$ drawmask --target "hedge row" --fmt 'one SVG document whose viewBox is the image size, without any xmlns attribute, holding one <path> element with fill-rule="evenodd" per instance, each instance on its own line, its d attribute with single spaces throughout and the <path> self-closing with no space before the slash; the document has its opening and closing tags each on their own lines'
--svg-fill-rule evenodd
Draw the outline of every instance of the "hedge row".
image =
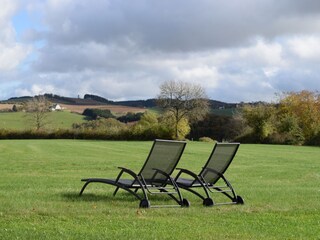
<svg viewBox="0 0 320 240">
<path fill-rule="evenodd" d="M 151 140 L 164 137 L 168 139 L 171 137 L 167 136 L 160 136 L 152 131 L 148 131 L 136 132 L 134 133 L 129 130 L 122 130 L 118 132 L 114 133 L 108 133 L 104 131 L 98 130 L 65 130 L 63 129 L 43 131 L 29 130 L 14 130 L 0 129 L 0 139 L 76 139 L 99 140 Z"/>
</svg>

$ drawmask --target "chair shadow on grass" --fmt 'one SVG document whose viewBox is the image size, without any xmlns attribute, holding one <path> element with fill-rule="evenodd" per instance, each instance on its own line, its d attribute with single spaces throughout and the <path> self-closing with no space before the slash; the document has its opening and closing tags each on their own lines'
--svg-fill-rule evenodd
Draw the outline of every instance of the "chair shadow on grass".
<svg viewBox="0 0 320 240">
<path fill-rule="evenodd" d="M 79 192 L 65 192 L 60 194 L 60 196 L 62 196 L 62 198 L 72 202 L 101 202 L 105 201 L 105 202 L 118 200 L 120 201 L 131 202 L 136 199 L 131 195 L 124 193 L 120 193 L 115 197 L 111 195 L 107 194 L 99 194 L 95 193 L 95 194 L 88 193 L 84 194 L 81 196 L 79 196 Z"/>
<path fill-rule="evenodd" d="M 60 193 L 60 196 L 68 201 L 73 202 L 104 202 L 113 201 L 126 202 L 130 202 L 138 200 L 133 196 L 125 192 L 120 193 L 120 191 L 115 197 L 111 194 L 105 193 L 107 194 L 99 194 L 95 193 L 95 194 L 88 193 L 84 194 L 81 196 L 79 196 L 79 192 L 69 192 L 71 191 L 67 192 Z M 173 200 L 165 196 L 152 196 L 148 197 L 152 200 L 157 201 L 168 202 Z"/>
</svg>

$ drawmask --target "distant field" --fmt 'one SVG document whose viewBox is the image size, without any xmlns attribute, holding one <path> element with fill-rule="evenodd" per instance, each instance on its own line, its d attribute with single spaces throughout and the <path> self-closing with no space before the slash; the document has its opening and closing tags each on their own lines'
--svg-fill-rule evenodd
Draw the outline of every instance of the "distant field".
<svg viewBox="0 0 320 240">
<path fill-rule="evenodd" d="M 136 113 L 139 112 L 143 112 L 147 110 L 144 108 L 139 108 L 123 106 L 111 105 L 75 105 L 59 104 L 67 110 L 74 112 L 81 113 L 81 115 L 86 108 L 90 108 L 109 109 L 113 114 L 118 115 L 122 115 L 127 113 L 128 112 L 132 112 Z"/>
<path fill-rule="evenodd" d="M 80 123 L 86 121 L 84 116 L 66 111 L 62 111 L 60 112 L 52 112 L 48 113 L 48 117 L 46 121 L 47 123 L 46 128 L 55 129 L 67 129 L 71 128 L 73 123 Z M 33 128 L 32 122 L 29 118 L 26 113 L 22 112 L 2 112 L 0 115 L 0 129 L 7 129 L 24 130 Z"/>
<path fill-rule="evenodd" d="M 11 110 L 13 106 L 13 104 L 0 104 L 0 110 Z"/>
<path fill-rule="evenodd" d="M 47 128 L 56 129 L 64 129 L 71 128 L 73 123 L 80 123 L 86 121 L 84 116 L 81 115 L 86 108 L 90 108 L 109 109 L 114 115 L 118 116 L 126 114 L 128 112 L 143 112 L 147 110 L 143 108 L 138 108 L 122 106 L 110 105 L 71 105 L 61 104 L 61 106 L 66 109 L 63 111 L 49 112 L 47 120 L 48 124 L 46 126 Z M 32 121 L 28 120 L 27 114 L 23 112 L 0 112 L 0 129 L 12 129 L 23 130 L 32 128 Z M 12 109 L 13 104 L 0 104 L 0 110 L 8 109 Z"/>
<path fill-rule="evenodd" d="M 82 197 L 77 196 L 82 186 L 81 178 L 90 177 L 116 178 L 119 166 L 127 167 L 135 171 L 139 171 L 150 149 L 152 142 L 57 140 L 2 140 L 0 146 L 0 239 L 151 239 L 231 239 L 267 239 L 320 239 L 320 194 L 319 190 L 320 174 L 320 147 L 306 147 L 263 145 L 241 145 L 238 153 L 226 174 L 238 193 L 246 200 L 244 205 L 204 207 L 199 199 L 186 191 L 182 191 L 184 197 L 191 202 L 190 208 L 173 208 L 139 209 L 137 199 L 122 190 L 113 198 L 114 187 L 98 183 L 89 185 Z M 212 149 L 212 143 L 188 142 L 185 152 L 178 166 L 198 172 Z M 166 197 L 154 196 L 151 203 L 165 204 L 169 201 Z"/>
</svg>

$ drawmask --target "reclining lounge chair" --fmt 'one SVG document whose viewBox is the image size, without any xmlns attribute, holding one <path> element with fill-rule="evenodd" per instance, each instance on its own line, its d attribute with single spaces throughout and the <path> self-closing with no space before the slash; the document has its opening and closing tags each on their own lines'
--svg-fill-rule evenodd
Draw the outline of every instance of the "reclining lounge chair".
<svg viewBox="0 0 320 240">
<path fill-rule="evenodd" d="M 243 204 L 244 202 L 242 198 L 238 196 L 228 180 L 225 178 L 224 174 L 227 169 L 231 163 L 240 145 L 239 143 L 217 143 L 214 147 L 209 158 L 199 174 L 194 174 L 196 173 L 186 169 L 176 168 L 181 171 L 179 171 L 175 179 L 175 181 L 178 185 L 181 188 L 191 192 L 201 198 L 204 206 L 210 206 L 222 204 Z M 222 193 L 232 201 L 221 203 L 215 203 L 211 197 L 209 193 Z M 194 190 L 194 188 L 201 188 L 204 190 L 205 196 Z M 218 186 L 214 185 L 221 179 L 222 179 L 225 185 L 223 186 Z M 192 177 L 192 179 L 188 178 L 180 178 L 181 174 L 186 174 Z"/>
<path fill-rule="evenodd" d="M 148 156 L 142 168 L 138 174 L 135 173 L 131 170 L 123 167 L 119 167 L 120 171 L 116 179 L 92 178 L 82 179 L 85 183 L 80 192 L 80 197 L 88 184 L 95 182 L 108 184 L 116 186 L 116 188 L 113 194 L 114 196 L 120 188 L 126 190 L 140 200 L 140 207 L 145 208 L 150 208 L 150 202 L 148 198 L 148 194 L 167 194 L 176 201 L 179 205 L 167 205 L 153 206 L 151 207 L 170 206 L 176 206 L 187 207 L 190 205 L 187 199 L 183 199 L 178 187 L 174 180 L 170 175 L 174 170 L 185 148 L 186 142 L 180 141 L 159 140 L 155 140 Z M 131 179 L 123 179 L 122 176 L 125 173 L 133 178 Z M 142 191 L 142 196 L 136 193 L 141 189 Z"/>
</svg>

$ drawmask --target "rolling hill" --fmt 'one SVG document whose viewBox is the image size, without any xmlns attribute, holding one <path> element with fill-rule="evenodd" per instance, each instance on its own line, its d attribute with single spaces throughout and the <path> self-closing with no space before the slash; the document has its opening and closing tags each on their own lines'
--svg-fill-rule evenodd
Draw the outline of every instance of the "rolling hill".
<svg viewBox="0 0 320 240">
<path fill-rule="evenodd" d="M 99 96 L 91 94 L 85 94 L 83 98 L 74 98 L 61 96 L 53 94 L 44 94 L 45 97 L 50 101 L 54 103 L 64 104 L 69 105 L 88 105 L 92 106 L 97 105 L 95 106 L 104 105 L 111 105 L 132 107 L 139 108 L 151 108 L 156 107 L 156 100 L 155 98 L 143 100 L 114 101 Z M 210 99 L 209 102 L 211 109 L 219 109 L 236 108 L 238 104 L 234 103 L 228 103 Z M 6 103 L 15 104 L 24 102 L 29 100 L 33 97 L 29 96 L 24 96 L 22 97 L 13 97 L 1 102 Z"/>
</svg>

